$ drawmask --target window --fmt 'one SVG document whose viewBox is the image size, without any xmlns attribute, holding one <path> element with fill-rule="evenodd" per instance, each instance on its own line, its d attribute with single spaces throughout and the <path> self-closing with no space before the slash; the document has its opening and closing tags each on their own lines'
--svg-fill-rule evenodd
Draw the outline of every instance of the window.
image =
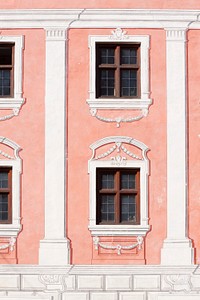
<svg viewBox="0 0 200 300">
<path fill-rule="evenodd" d="M 133 224 L 135 225 L 140 223 L 140 176 L 139 169 L 119 169 L 97 169 L 97 224 Z"/>
<path fill-rule="evenodd" d="M 23 59 L 22 61 L 23 55 L 23 47 L 24 41 L 23 36 L 1 36 L 0 43 L 0 109 L 12 109 L 14 115 L 18 115 L 19 111 L 21 107 L 24 102 L 22 86 L 22 77 L 23 73 L 22 71 Z"/>
<path fill-rule="evenodd" d="M 89 183 L 89 228 L 92 236 L 145 236 L 150 228 L 148 222 L 148 187 L 149 165 L 149 161 L 146 154 L 148 147 L 141 142 L 130 137 L 122 136 L 108 136 L 93 143 L 90 147 L 92 151 L 92 156 L 88 163 Z"/>
<path fill-rule="evenodd" d="M 110 97 L 123 98 L 127 97 L 140 98 L 140 52 L 139 50 L 141 45 L 137 44 L 97 44 L 96 47 L 96 64 L 97 62 L 96 69 L 97 73 L 96 76 L 96 88 L 97 98 L 102 97 Z"/>
<path fill-rule="evenodd" d="M 0 97 L 13 97 L 13 93 L 14 83 L 13 81 L 14 77 L 14 44 L 1 43 L 0 46 Z"/>
<path fill-rule="evenodd" d="M 87 102 L 93 114 L 95 110 L 102 109 L 124 109 L 143 110 L 148 109 L 152 102 L 152 101 L 149 97 L 150 93 L 149 84 L 149 46 L 150 38 L 146 35 L 128 35 L 127 32 L 119 28 L 112 30 L 110 35 L 93 35 L 89 36 L 90 59 L 89 98 Z"/>
<path fill-rule="evenodd" d="M 0 224 L 7 223 L 12 223 L 12 170 L 11 168 L 1 167 L 0 168 Z"/>
<path fill-rule="evenodd" d="M 7 138 L 1 136 L 0 139 L 0 237 L 17 237 L 21 229 L 20 202 L 20 185 L 22 162 L 19 156 L 19 152 L 21 148 L 16 143 L 12 141 Z"/>
</svg>

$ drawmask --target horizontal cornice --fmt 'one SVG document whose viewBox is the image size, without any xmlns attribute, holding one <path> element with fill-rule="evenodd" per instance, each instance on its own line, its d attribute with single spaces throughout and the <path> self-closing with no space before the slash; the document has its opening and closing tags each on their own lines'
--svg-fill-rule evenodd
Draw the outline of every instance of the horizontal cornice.
<svg viewBox="0 0 200 300">
<path fill-rule="evenodd" d="M 55 27 L 74 28 L 114 28 L 118 27 L 127 28 L 182 28 L 188 29 L 189 28 L 196 29 L 200 28 L 200 10 L 185 10 L 147 9 L 35 9 L 13 10 L 0 10 L 0 28 L 45 28 L 49 27 L 51 28 Z"/>
</svg>

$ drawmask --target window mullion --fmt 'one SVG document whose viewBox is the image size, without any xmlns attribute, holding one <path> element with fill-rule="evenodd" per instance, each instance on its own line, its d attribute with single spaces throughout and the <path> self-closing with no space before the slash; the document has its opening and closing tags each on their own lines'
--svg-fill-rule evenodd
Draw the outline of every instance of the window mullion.
<svg viewBox="0 0 200 300">
<path fill-rule="evenodd" d="M 120 46 L 117 46 L 115 50 L 115 63 L 116 67 L 115 72 L 115 97 L 120 97 Z"/>
<path fill-rule="evenodd" d="M 120 223 L 120 171 L 116 171 L 115 178 L 115 188 L 116 192 L 115 197 L 115 223 L 118 224 Z"/>
</svg>

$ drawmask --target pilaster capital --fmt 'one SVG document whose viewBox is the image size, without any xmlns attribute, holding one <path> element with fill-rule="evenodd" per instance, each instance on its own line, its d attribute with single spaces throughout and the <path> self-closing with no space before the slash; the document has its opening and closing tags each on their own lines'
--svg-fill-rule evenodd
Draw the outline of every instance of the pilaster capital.
<svg viewBox="0 0 200 300">
<path fill-rule="evenodd" d="M 168 41 L 181 42 L 185 42 L 186 40 L 186 38 L 187 28 L 165 28 L 166 34 L 166 40 Z"/>
<path fill-rule="evenodd" d="M 46 34 L 46 41 L 65 41 L 66 39 L 66 28 L 60 27 L 56 28 L 56 27 L 54 28 L 45 28 Z"/>
</svg>

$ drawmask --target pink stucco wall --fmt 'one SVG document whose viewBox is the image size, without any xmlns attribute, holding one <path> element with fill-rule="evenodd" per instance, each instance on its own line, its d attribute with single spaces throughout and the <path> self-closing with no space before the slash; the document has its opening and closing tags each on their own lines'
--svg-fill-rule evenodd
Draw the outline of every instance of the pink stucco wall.
<svg viewBox="0 0 200 300">
<path fill-rule="evenodd" d="M 67 0 L 61 0 L 57 1 L 51 0 L 33 0 L 29 1 L 25 0 L 8 0 L 1 3 L 0 6 L 2 9 L 19 8 L 17 9 L 32 8 L 112 8 L 130 8 L 149 9 L 153 8 L 170 9 L 175 9 L 173 8 L 182 9 L 199 9 L 200 5 L 199 0 L 184 0 L 180 1 L 176 0 L 153 0 L 149 1 L 147 0 L 143 1 L 139 0 L 122 0 L 124 1 L 118 0 L 113 1 L 101 0 L 89 0 L 91 1 L 83 0 L 73 0 L 75 1 Z"/>
</svg>

